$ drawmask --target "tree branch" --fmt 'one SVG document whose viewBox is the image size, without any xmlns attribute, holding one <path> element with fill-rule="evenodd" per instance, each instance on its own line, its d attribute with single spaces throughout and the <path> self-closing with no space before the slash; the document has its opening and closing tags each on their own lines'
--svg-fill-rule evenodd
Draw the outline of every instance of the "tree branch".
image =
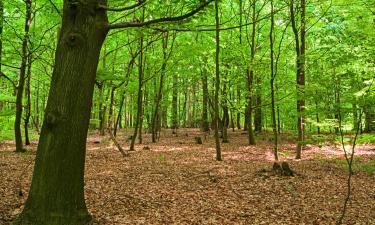
<svg viewBox="0 0 375 225">
<path fill-rule="evenodd" d="M 15 81 L 14 83 L 12 79 L 11 79 L 1 71 L 0 72 L 0 77 L 4 77 L 6 79 L 11 83 L 15 90 L 17 88 L 17 84 L 16 86 Z"/>
<path fill-rule="evenodd" d="M 141 27 L 148 26 L 154 24 L 166 22 L 175 22 L 184 20 L 194 15 L 203 9 L 207 6 L 212 2 L 215 0 L 210 0 L 206 2 L 205 2 L 195 9 L 181 16 L 171 17 L 167 17 L 155 19 L 143 22 L 127 22 L 114 24 L 110 24 L 106 27 L 109 29 L 115 29 L 133 27 Z"/>
<path fill-rule="evenodd" d="M 102 5 L 99 5 L 98 8 L 101 9 L 108 11 L 118 12 L 127 11 L 133 9 L 142 5 L 147 2 L 145 1 L 147 0 L 139 0 L 138 2 L 130 6 L 119 8 L 110 8 L 106 6 Z"/>
<path fill-rule="evenodd" d="M 61 11 L 60 11 L 52 0 L 48 0 L 52 5 L 56 11 L 60 16 L 61 18 L 62 16 L 62 15 Z"/>
</svg>

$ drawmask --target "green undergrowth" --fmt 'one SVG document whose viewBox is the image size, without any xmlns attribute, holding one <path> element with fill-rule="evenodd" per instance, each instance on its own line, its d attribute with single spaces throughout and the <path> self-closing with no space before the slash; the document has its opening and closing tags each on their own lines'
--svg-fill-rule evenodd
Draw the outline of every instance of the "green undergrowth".
<svg viewBox="0 0 375 225">
<path fill-rule="evenodd" d="M 368 159 L 361 156 L 355 156 L 353 162 L 352 168 L 353 168 L 354 173 L 362 172 L 369 175 L 374 175 L 375 173 L 375 157 Z M 347 171 L 348 169 L 348 164 L 346 160 L 337 158 L 329 159 L 319 158 L 321 164 L 326 167 L 330 167 L 334 166 L 336 168 L 341 169 Z"/>
<path fill-rule="evenodd" d="M 374 144 L 375 142 L 375 133 L 370 133 L 368 134 L 363 134 L 358 136 L 357 144 L 372 144 L 370 143 Z"/>
<path fill-rule="evenodd" d="M 14 130 L 10 129 L 3 129 L 5 130 L 0 130 L 0 141 L 4 141 L 15 140 L 14 134 Z M 39 139 L 39 135 L 38 134 L 35 130 L 31 129 L 29 131 L 29 135 L 30 141 L 37 141 Z M 22 130 L 22 138 L 23 142 L 25 140 L 24 133 Z"/>
</svg>

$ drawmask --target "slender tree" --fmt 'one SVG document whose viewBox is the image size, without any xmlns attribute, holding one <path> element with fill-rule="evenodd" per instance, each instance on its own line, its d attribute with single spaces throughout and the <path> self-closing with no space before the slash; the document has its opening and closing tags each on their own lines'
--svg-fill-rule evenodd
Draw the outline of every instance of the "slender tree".
<svg viewBox="0 0 375 225">
<path fill-rule="evenodd" d="M 219 11 L 218 0 L 215 0 L 215 10 L 216 32 L 216 45 L 215 66 L 215 75 L 216 73 L 215 80 L 216 80 L 215 85 L 215 89 L 214 110 L 214 114 L 215 118 L 214 127 L 215 136 L 216 150 L 216 160 L 218 161 L 222 161 L 221 148 L 219 138 L 219 99 L 220 77 L 220 66 L 219 62 L 220 56 L 220 28 Z"/>
<path fill-rule="evenodd" d="M 270 1 L 271 7 L 271 26 L 269 35 L 270 41 L 270 69 L 271 73 L 270 80 L 271 103 L 271 105 L 272 127 L 274 136 L 274 157 L 277 162 L 278 160 L 278 136 L 276 120 L 275 103 L 275 97 L 274 84 L 276 76 L 274 68 L 274 24 L 275 26 L 274 17 L 274 5 L 273 0 Z"/>
<path fill-rule="evenodd" d="M 253 96 L 252 98 L 253 92 L 254 68 L 255 50 L 255 46 L 256 24 L 256 19 L 257 15 L 256 10 L 256 6 L 257 0 L 253 0 L 255 1 L 252 1 L 252 28 L 250 40 L 250 63 L 249 68 L 247 71 L 247 86 L 248 90 L 247 103 L 247 108 L 246 112 L 247 124 L 246 123 L 248 134 L 248 139 L 249 145 L 256 145 L 255 140 L 253 128 L 253 106 L 252 108 L 253 100 Z"/>
<path fill-rule="evenodd" d="M 142 33 L 140 33 L 140 36 L 138 41 L 140 54 L 139 53 L 138 60 L 138 82 L 137 103 L 137 112 L 135 122 L 134 132 L 132 136 L 130 147 L 129 151 L 133 151 L 136 149 L 134 149 L 136 138 L 138 134 L 138 129 L 140 129 L 141 119 L 143 107 L 143 76 L 144 78 L 143 61 L 144 57 L 143 56 L 143 42 L 144 38 Z"/>
<path fill-rule="evenodd" d="M 21 54 L 22 58 L 20 70 L 19 80 L 17 88 L 16 105 L 16 116 L 14 126 L 16 145 L 16 152 L 23 152 L 25 151 L 23 147 L 21 129 L 21 125 L 23 106 L 22 102 L 26 77 L 27 65 L 28 56 L 29 52 L 28 50 L 29 40 L 29 34 L 31 22 L 32 8 L 32 0 L 25 0 L 26 10 L 25 22 L 24 27 L 24 35 L 22 43 L 22 52 Z"/>
<path fill-rule="evenodd" d="M 178 75 L 177 73 L 173 73 L 172 96 L 172 124 L 173 134 L 177 134 L 178 122 L 179 121 L 178 116 Z"/>
<path fill-rule="evenodd" d="M 291 0 L 289 5 L 290 13 L 290 18 L 294 35 L 295 42 L 296 62 L 296 70 L 297 92 L 297 125 L 298 137 L 296 151 L 296 158 L 300 160 L 303 147 L 304 135 L 305 128 L 304 123 L 304 114 L 303 116 L 305 105 L 304 95 L 305 77 L 305 35 L 306 31 L 305 26 L 305 0 L 300 0 L 300 10 L 301 16 L 300 21 L 301 25 L 299 30 L 297 26 L 297 21 L 296 17 L 294 0 Z"/>
<path fill-rule="evenodd" d="M 208 94 L 209 96 L 208 89 L 208 84 L 207 71 L 203 64 L 202 66 L 203 68 L 201 69 L 202 87 L 202 119 L 201 130 L 204 132 L 208 132 L 209 130 L 208 111 Z M 204 61 L 206 61 L 205 59 Z"/>
</svg>

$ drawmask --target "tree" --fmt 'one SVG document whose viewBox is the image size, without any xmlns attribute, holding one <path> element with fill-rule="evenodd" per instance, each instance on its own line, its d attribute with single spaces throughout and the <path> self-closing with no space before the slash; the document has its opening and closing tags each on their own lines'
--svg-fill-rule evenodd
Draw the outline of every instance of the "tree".
<svg viewBox="0 0 375 225">
<path fill-rule="evenodd" d="M 73 1 L 65 0 L 61 29 L 55 56 L 55 62 L 51 85 L 38 147 L 32 181 L 28 197 L 23 210 L 15 224 L 32 224 L 65 225 L 70 224 L 74 225 L 85 224 L 91 220 L 84 201 L 84 170 L 86 147 L 86 140 L 96 74 L 100 51 L 109 29 L 133 27 L 140 27 L 160 22 L 179 21 L 194 15 L 208 5 L 210 1 L 203 3 L 195 9 L 188 13 L 181 16 L 156 19 L 143 22 L 129 22 L 109 25 L 108 22 L 106 0 Z"/>
<path fill-rule="evenodd" d="M 24 35 L 22 43 L 22 60 L 20 70 L 19 80 L 17 88 L 16 107 L 16 117 L 14 127 L 16 143 L 16 152 L 24 152 L 22 140 L 21 129 L 22 112 L 23 106 L 22 102 L 25 82 L 26 78 L 27 65 L 29 50 L 28 52 L 29 37 L 29 33 L 31 21 L 32 9 L 32 0 L 25 0 L 26 8 L 26 15 L 25 20 Z"/>
<path fill-rule="evenodd" d="M 222 161 L 221 150 L 221 148 L 219 138 L 219 107 L 219 99 L 220 77 L 220 62 L 219 64 L 220 56 L 220 30 L 219 11 L 218 0 L 215 0 L 215 13 L 216 35 L 216 41 L 215 62 L 215 88 L 214 109 L 214 131 L 215 135 L 216 151 L 216 160 L 218 161 Z"/>
<path fill-rule="evenodd" d="M 274 65 L 274 24 L 275 26 L 274 17 L 274 5 L 273 0 L 271 0 L 270 5 L 271 3 L 271 26 L 269 35 L 270 39 L 270 69 L 271 73 L 270 80 L 271 102 L 271 110 L 272 124 L 272 128 L 274 136 L 274 157 L 277 162 L 278 160 L 278 136 L 276 120 L 275 103 L 275 97 L 274 84 L 276 76 Z"/>
<path fill-rule="evenodd" d="M 305 119 L 303 114 L 305 109 L 304 91 L 305 81 L 305 32 L 306 34 L 305 25 L 305 0 L 301 0 L 300 4 L 301 18 L 301 24 L 300 31 L 298 30 L 296 17 L 295 12 L 294 0 L 292 0 L 289 5 L 290 11 L 290 17 L 295 40 L 296 64 L 296 69 L 297 91 L 297 123 L 298 137 L 296 151 L 296 158 L 300 160 L 303 146 L 305 127 Z"/>
</svg>

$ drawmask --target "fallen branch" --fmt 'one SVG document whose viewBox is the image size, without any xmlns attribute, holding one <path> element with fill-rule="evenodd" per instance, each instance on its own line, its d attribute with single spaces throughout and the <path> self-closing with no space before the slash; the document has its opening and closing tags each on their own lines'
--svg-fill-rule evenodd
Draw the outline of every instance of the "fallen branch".
<svg viewBox="0 0 375 225">
<path fill-rule="evenodd" d="M 124 158 L 128 157 L 129 155 L 121 146 L 114 136 L 112 132 L 112 129 L 110 128 L 108 128 L 108 132 L 110 136 L 110 138 L 113 142 Z"/>
</svg>

